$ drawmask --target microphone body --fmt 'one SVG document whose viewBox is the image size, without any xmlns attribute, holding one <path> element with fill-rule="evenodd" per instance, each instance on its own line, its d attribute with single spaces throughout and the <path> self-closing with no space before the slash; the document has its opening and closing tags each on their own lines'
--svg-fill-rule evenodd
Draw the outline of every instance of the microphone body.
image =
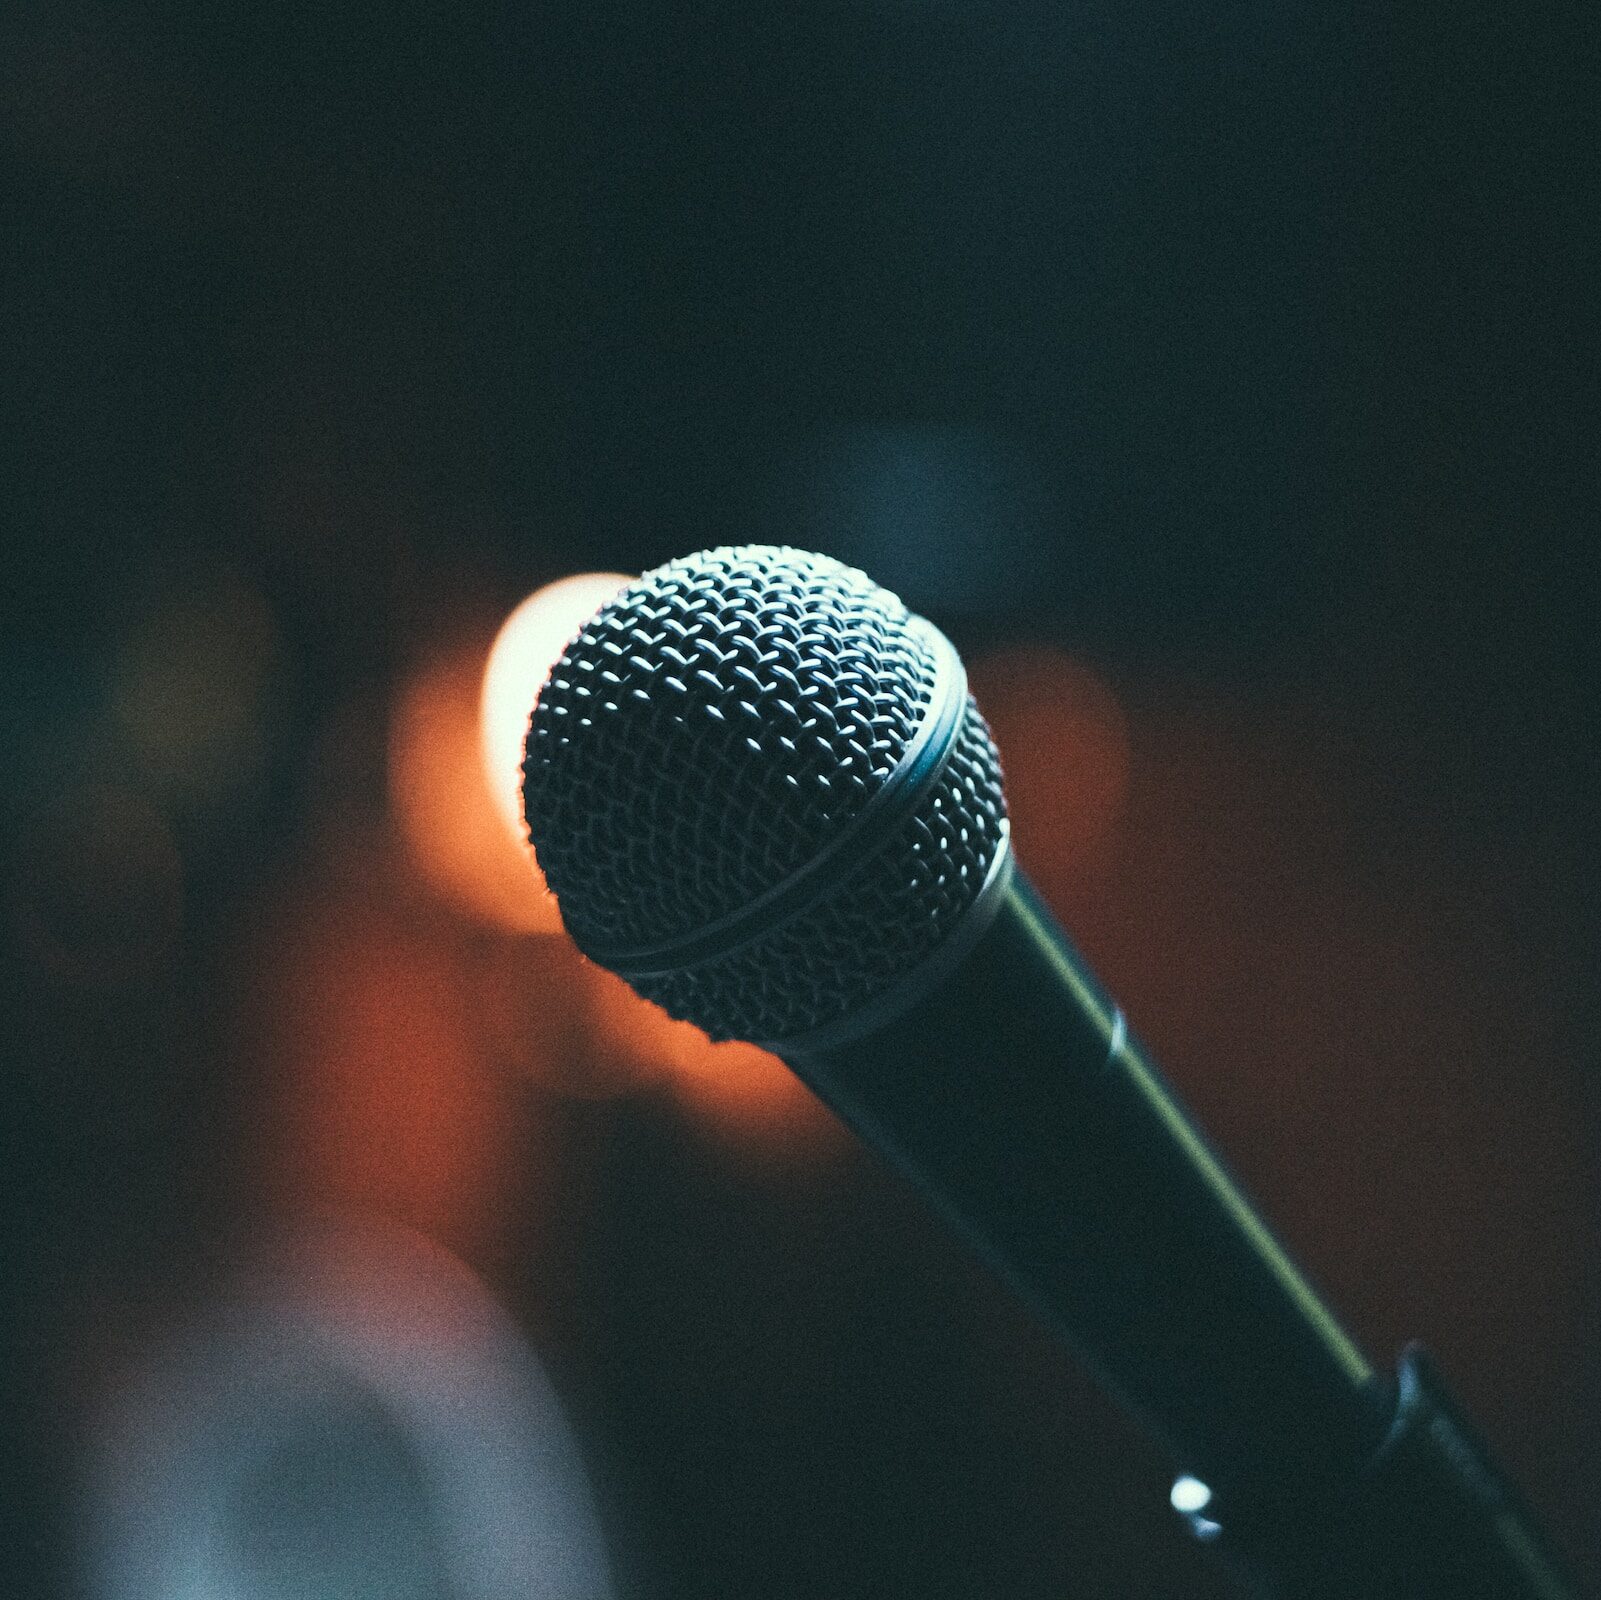
<svg viewBox="0 0 1601 1600">
<path fill-rule="evenodd" d="M 1102 1380 L 1166 1442 L 1177 1461 L 1215 1490 L 1323 1478 L 1364 1458 L 1383 1436 L 1387 1405 L 1372 1368 L 1255 1213 L 1187 1116 L 1114 1005 L 1020 873 L 998 885 L 990 924 L 955 971 L 910 1009 L 866 1035 L 829 1048 L 786 1047 L 785 1059 L 840 1115 L 909 1176 L 944 1217 L 1090 1363 Z"/>
<path fill-rule="evenodd" d="M 1198 1537 L 1217 1542 L 1263 1593 L 1285 1600 L 1567 1600 L 1571 1593 L 1514 1492 L 1497 1474 L 1421 1350 L 1407 1350 L 1396 1380 L 1375 1370 L 1236 1185 L 1070 942 L 1020 872 L 996 884 L 990 922 L 956 968 L 920 1000 L 872 1031 L 833 1045 L 783 1047 L 784 1059 L 849 1124 L 920 1189 L 929 1204 L 1081 1356 L 1105 1386 L 1167 1446 L 1194 1498 L 1181 1505 Z"/>
<path fill-rule="evenodd" d="M 523 762 L 525 815 L 545 875 L 578 946 L 671 1012 L 721 1036 L 766 1043 L 921 1189 L 933 1206 L 1090 1364 L 1105 1384 L 1164 1441 L 1183 1470 L 1173 1504 L 1280 1600 L 1565 1600 L 1570 1593 L 1510 1490 L 1496 1475 L 1419 1351 L 1404 1354 L 1396 1379 L 1378 1375 L 1226 1172 L 1077 953 L 1013 865 L 997 755 L 950 642 L 858 571 L 802 551 L 742 545 L 669 562 L 605 606 L 570 645 L 538 696 Z"/>
</svg>

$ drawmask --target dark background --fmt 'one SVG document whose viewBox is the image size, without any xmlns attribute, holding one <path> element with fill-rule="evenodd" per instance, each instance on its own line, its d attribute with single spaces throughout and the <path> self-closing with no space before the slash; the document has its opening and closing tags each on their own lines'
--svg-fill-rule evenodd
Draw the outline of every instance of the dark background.
<svg viewBox="0 0 1601 1600">
<path fill-rule="evenodd" d="M 330 825 L 381 825 L 385 706 L 448 620 L 577 569 L 627 570 L 738 537 L 788 538 L 864 562 L 976 653 L 1021 641 L 1065 649 L 1117 690 L 1133 753 L 1121 834 L 1094 870 L 1045 861 L 1050 799 L 1016 797 L 1023 855 L 1286 1235 L 1378 1355 L 1424 1336 L 1581 1570 L 1598 1577 L 1595 875 L 1585 844 L 1594 787 L 1596 42 L 1588 8 L 922 3 L 405 8 L 359 22 L 332 10 L 11 6 L 0 29 L 7 209 L 0 802 L 6 847 L 4 1390 L 18 1595 L 70 1590 L 76 1441 L 112 1358 L 257 1226 L 236 1162 L 263 1116 L 263 1077 L 237 1036 L 263 905 L 296 905 Z M 1214 1595 L 1225 1588 L 1169 1524 L 1164 1464 L 871 1164 L 839 1149 L 822 1166 L 731 1160 L 651 1090 L 605 1101 L 534 1095 L 541 1152 L 563 1151 L 534 1242 L 509 1222 L 481 1249 L 448 1236 L 539 1339 L 582 1415 L 633 1580 L 647 1595 Z M 192 761 L 162 733 L 222 660 L 247 709 Z M 514 1151 L 494 1203 L 504 1221 L 526 1204 Z M 416 925 L 467 937 L 434 905 Z"/>
</svg>

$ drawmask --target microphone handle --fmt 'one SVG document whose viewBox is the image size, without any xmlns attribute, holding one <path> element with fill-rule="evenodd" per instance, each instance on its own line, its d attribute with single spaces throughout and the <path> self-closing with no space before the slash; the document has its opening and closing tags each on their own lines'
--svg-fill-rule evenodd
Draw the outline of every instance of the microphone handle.
<svg viewBox="0 0 1601 1600">
<path fill-rule="evenodd" d="M 1500 1588 L 1426 1587 L 1443 1556 L 1466 1541 L 1464 1503 L 1487 1528 L 1512 1518 L 1510 1539 L 1543 1571 L 1540 1542 L 1505 1494 L 1486 1510 L 1481 1455 L 1443 1443 L 1452 1413 L 1436 1381 L 1404 1362 L 1399 1384 L 1376 1372 L 1225 1170 L 1076 951 L 1021 874 L 1014 872 L 987 927 L 953 973 L 905 1012 L 845 1045 L 780 1048 L 796 1072 L 917 1186 L 954 1229 L 1055 1328 L 1213 1496 L 1191 1525 L 1235 1551 L 1273 1594 L 1333 1600 L 1566 1597 L 1559 1579 L 1520 1576 L 1515 1553 Z M 1463 1497 L 1433 1491 L 1472 1479 L 1479 1488 Z M 1447 1526 L 1426 1528 L 1394 1513 L 1400 1509 Z M 1404 1528 L 1413 1556 L 1395 1543 Z"/>
</svg>

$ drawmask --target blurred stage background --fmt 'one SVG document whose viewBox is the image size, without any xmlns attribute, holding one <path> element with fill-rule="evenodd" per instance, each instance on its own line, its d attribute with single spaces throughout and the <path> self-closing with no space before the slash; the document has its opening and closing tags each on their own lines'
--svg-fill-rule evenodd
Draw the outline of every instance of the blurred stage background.
<svg viewBox="0 0 1601 1600">
<path fill-rule="evenodd" d="M 521 599 L 566 574 L 625 572 L 732 538 L 788 539 L 858 562 L 946 627 L 963 650 L 1006 759 L 1021 856 L 1260 1201 L 1375 1355 L 1423 1337 L 1585 1576 L 1600 1579 L 1594 796 L 1595 60 L 1586 8 L 1423 6 L 1371 18 L 1315 6 L 853 0 L 847 4 L 412 7 L 360 24 L 336 12 L 18 3 L 0 21 L 8 248 L 0 801 L 5 837 L 0 1369 L 11 1595 L 165 1596 L 154 1548 L 232 1493 L 230 1595 L 511 1595 L 525 1566 L 594 1582 L 591 1516 L 531 1349 L 550 1370 L 588 1467 L 622 1593 L 646 1596 L 1223 1596 L 1225 1585 L 1173 1525 L 1164 1463 L 773 1062 L 660 1024 L 578 963 L 531 887 L 482 773 L 481 691 L 490 640 Z"/>
</svg>

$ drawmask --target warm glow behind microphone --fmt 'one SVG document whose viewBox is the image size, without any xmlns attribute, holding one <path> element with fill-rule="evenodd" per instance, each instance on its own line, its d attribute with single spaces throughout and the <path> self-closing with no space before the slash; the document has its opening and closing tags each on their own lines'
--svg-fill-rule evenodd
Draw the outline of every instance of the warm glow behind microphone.
<svg viewBox="0 0 1601 1600">
<path fill-rule="evenodd" d="M 560 916 L 533 863 L 522 828 L 517 769 L 529 714 L 530 686 L 537 687 L 585 619 L 628 580 L 618 574 L 581 574 L 554 582 L 534 592 L 514 610 L 488 644 L 489 628 L 471 630 L 431 652 L 401 687 L 392 712 L 389 736 L 389 791 L 394 814 L 414 865 L 434 890 L 475 921 L 515 934 L 553 934 L 561 932 Z"/>
<path fill-rule="evenodd" d="M 480 715 L 482 758 L 491 793 L 505 824 L 520 844 L 525 840 L 520 771 L 530 712 L 529 686 L 542 684 L 567 644 L 589 618 L 631 580 L 623 574 L 585 572 L 544 585 L 521 602 L 502 625 L 489 652 L 482 687 Z"/>
</svg>

